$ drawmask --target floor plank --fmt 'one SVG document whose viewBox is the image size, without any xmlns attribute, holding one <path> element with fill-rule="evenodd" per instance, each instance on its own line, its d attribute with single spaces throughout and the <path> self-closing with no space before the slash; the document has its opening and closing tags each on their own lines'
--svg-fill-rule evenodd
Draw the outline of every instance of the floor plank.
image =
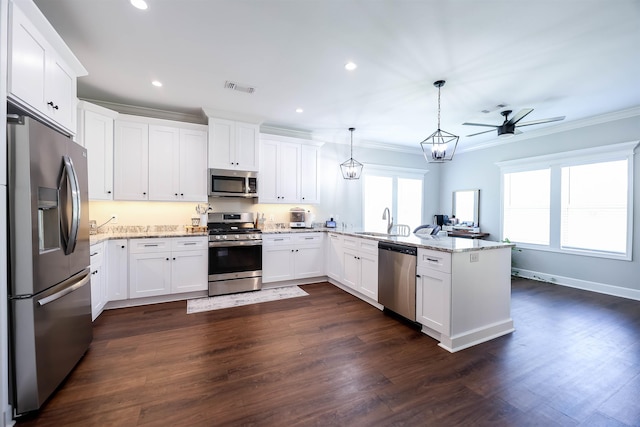
<svg viewBox="0 0 640 427">
<path fill-rule="evenodd" d="M 310 296 L 188 315 L 185 301 L 107 311 L 94 323 L 94 339 L 89 351 L 60 389 L 37 415 L 19 420 L 18 426 L 286 426 L 412 426 L 416 425 L 541 426 L 640 426 L 640 302 L 522 279 L 512 279 L 512 314 L 516 329 L 514 333 L 451 355 L 439 347 L 436 341 L 327 283 L 303 286 Z"/>
</svg>

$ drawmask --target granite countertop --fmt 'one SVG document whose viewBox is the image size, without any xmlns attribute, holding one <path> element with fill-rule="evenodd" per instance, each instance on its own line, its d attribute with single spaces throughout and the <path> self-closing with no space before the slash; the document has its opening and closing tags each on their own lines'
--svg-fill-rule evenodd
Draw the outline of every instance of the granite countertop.
<svg viewBox="0 0 640 427">
<path fill-rule="evenodd" d="M 368 239 L 396 243 L 414 247 L 446 252 L 466 252 L 480 250 L 510 248 L 515 246 L 515 244 L 482 240 L 443 236 L 425 236 L 419 237 L 413 234 L 409 236 L 374 236 L 363 234 L 357 231 L 343 231 L 335 229 L 325 229 L 321 231 L 328 231 L 334 233 Z"/>
<path fill-rule="evenodd" d="M 516 246 L 512 243 L 506 243 L 483 240 L 441 236 L 425 236 L 419 237 L 415 235 L 405 236 L 371 236 L 355 230 L 349 231 L 323 227 L 315 228 L 278 228 L 261 230 L 263 234 L 301 233 L 318 232 L 327 232 L 373 240 L 389 242 L 427 249 L 446 252 L 464 252 L 480 250 L 510 248 Z M 207 231 L 191 232 L 186 230 L 184 226 L 128 226 L 120 227 L 114 226 L 90 237 L 90 245 L 113 239 L 181 237 L 207 236 Z"/>
<path fill-rule="evenodd" d="M 96 244 L 107 240 L 120 239 L 149 238 L 182 237 L 187 237 L 208 236 L 207 231 L 192 232 L 187 230 L 184 226 L 122 226 L 118 227 L 112 227 L 99 233 L 90 235 L 90 245 Z"/>
</svg>

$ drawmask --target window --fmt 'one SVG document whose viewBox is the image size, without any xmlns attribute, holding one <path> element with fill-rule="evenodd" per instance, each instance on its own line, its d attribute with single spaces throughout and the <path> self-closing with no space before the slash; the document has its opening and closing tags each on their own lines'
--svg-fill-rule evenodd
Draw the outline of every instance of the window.
<svg viewBox="0 0 640 427">
<path fill-rule="evenodd" d="M 633 151 L 637 143 L 627 143 L 500 163 L 502 180 L 502 237 L 525 247 L 562 252 L 631 260 L 632 235 L 627 230 L 632 230 L 633 182 Z"/>
<path fill-rule="evenodd" d="M 382 219 L 383 211 L 388 207 L 394 219 L 392 223 L 408 225 L 412 230 L 422 223 L 423 191 L 423 183 L 424 171 L 409 172 L 392 168 L 374 167 L 368 166 L 364 168 L 363 179 L 363 226 L 366 231 L 387 232 L 387 220 Z"/>
</svg>

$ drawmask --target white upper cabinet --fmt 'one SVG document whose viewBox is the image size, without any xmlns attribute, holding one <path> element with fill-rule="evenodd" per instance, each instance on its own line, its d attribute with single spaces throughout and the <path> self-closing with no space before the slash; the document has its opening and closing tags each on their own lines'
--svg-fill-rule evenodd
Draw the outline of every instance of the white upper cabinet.
<svg viewBox="0 0 640 427">
<path fill-rule="evenodd" d="M 259 203 L 294 203 L 299 201 L 299 191 L 300 145 L 269 140 L 261 140 L 261 157 L 260 178 L 258 191 L 259 197 Z"/>
<path fill-rule="evenodd" d="M 300 184 L 300 203 L 316 204 L 320 202 L 319 197 L 319 180 L 318 176 L 319 166 L 319 148 L 315 146 L 302 145 L 301 150 Z"/>
<path fill-rule="evenodd" d="M 33 2 L 20 1 L 18 6 L 13 0 L 10 4 L 10 19 L 8 67 L 8 99 L 57 127 L 71 134 L 76 134 L 76 80 L 79 75 L 87 75 L 86 71 L 57 34 Z"/>
<path fill-rule="evenodd" d="M 140 201 L 149 199 L 149 128 L 149 124 L 117 119 L 115 123 L 114 154 L 114 200 L 133 200 Z"/>
<path fill-rule="evenodd" d="M 218 118 L 209 118 L 208 168 L 250 171 L 257 171 L 259 164 L 259 125 Z"/>
<path fill-rule="evenodd" d="M 207 170 L 207 137 L 206 126 L 158 119 L 121 115 L 115 126 L 115 151 L 114 174 L 115 200 L 190 201 L 207 202 L 206 178 Z"/>
<path fill-rule="evenodd" d="M 260 146 L 260 178 L 258 191 L 260 203 L 304 203 L 308 204 L 319 203 L 318 177 L 317 177 L 319 161 L 319 147 L 317 142 L 293 138 L 262 134 Z"/>
<path fill-rule="evenodd" d="M 78 123 L 77 142 L 87 148 L 88 156 L 88 191 L 90 200 L 113 200 L 114 131 L 114 122 L 119 113 L 81 100 L 78 104 Z"/>
<path fill-rule="evenodd" d="M 180 129 L 179 177 L 181 200 L 186 201 L 200 201 L 205 202 L 208 200 L 207 191 L 207 131 L 203 130 L 185 129 Z"/>
</svg>

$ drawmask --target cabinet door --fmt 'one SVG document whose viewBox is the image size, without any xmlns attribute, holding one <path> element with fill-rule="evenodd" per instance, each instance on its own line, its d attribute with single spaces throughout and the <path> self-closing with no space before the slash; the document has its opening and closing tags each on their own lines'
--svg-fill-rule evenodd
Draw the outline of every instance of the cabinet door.
<svg viewBox="0 0 640 427">
<path fill-rule="evenodd" d="M 297 144 L 281 143 L 279 146 L 279 153 L 277 161 L 277 189 L 279 203 L 293 203 L 299 201 L 299 184 L 300 162 L 300 155 L 301 147 Z"/>
<path fill-rule="evenodd" d="M 82 135 L 80 135 L 88 154 L 88 188 L 90 200 L 113 200 L 113 154 L 114 121 L 113 119 L 94 112 L 86 110 L 82 112 Z"/>
<path fill-rule="evenodd" d="M 319 202 L 318 168 L 319 156 L 319 151 L 317 147 L 303 146 L 301 148 L 300 186 L 300 202 L 305 203 L 313 204 Z"/>
<path fill-rule="evenodd" d="M 90 250 L 91 292 L 92 320 L 95 320 L 101 313 L 108 299 L 107 298 L 106 286 L 104 270 L 104 248 L 103 243 L 91 245 Z"/>
<path fill-rule="evenodd" d="M 378 259 L 377 254 L 375 255 L 360 253 L 360 266 L 361 272 L 360 277 L 360 281 L 358 289 L 362 294 L 367 296 L 376 301 L 378 301 Z"/>
<path fill-rule="evenodd" d="M 198 250 L 196 251 L 180 251 L 172 253 L 171 274 L 171 293 L 177 293 L 208 290 L 208 275 L 207 271 L 208 257 L 208 250 Z"/>
<path fill-rule="evenodd" d="M 331 278 L 338 281 L 342 281 L 342 241 L 340 235 L 329 233 L 328 236 L 326 262 L 326 274 Z"/>
<path fill-rule="evenodd" d="M 75 112 L 76 79 L 71 70 L 54 54 L 49 53 L 47 63 L 47 81 L 45 86 L 46 104 L 48 115 L 65 128 L 75 131 L 76 126 L 74 122 Z"/>
<path fill-rule="evenodd" d="M 344 247 L 343 254 L 343 263 L 342 261 L 343 268 L 342 283 L 354 289 L 358 289 L 360 281 L 360 275 L 361 265 L 359 257 L 357 251 L 353 251 Z"/>
<path fill-rule="evenodd" d="M 416 320 L 420 323 L 438 332 L 449 335 L 450 330 L 451 283 L 451 275 L 440 271 L 426 268 L 418 268 L 418 272 L 416 294 Z"/>
<path fill-rule="evenodd" d="M 324 275 L 324 254 L 323 247 L 318 245 L 313 246 L 298 246 L 295 250 L 294 266 L 295 274 L 295 278 L 303 278 L 316 277 Z"/>
<path fill-rule="evenodd" d="M 149 128 L 147 124 L 115 120 L 114 149 L 114 200 L 148 200 L 148 134 Z"/>
<path fill-rule="evenodd" d="M 259 165 L 259 125 L 248 123 L 236 122 L 235 131 L 235 164 L 236 168 L 245 171 L 258 171 Z"/>
<path fill-rule="evenodd" d="M 45 91 L 46 77 L 47 45 L 43 37 L 35 28 L 21 11 L 11 1 L 12 22 L 9 45 L 10 49 L 9 58 L 9 70 L 8 91 L 16 98 L 42 112 L 46 111 Z"/>
<path fill-rule="evenodd" d="M 278 175 L 277 170 L 278 162 L 279 144 L 274 141 L 268 141 L 266 140 L 261 142 L 260 165 L 260 174 L 258 191 L 259 199 L 259 203 L 278 203 L 280 200 L 278 194 Z"/>
<path fill-rule="evenodd" d="M 124 300 L 128 299 L 128 242 L 126 239 L 108 240 L 107 253 L 107 260 L 108 266 L 106 276 L 108 301 Z"/>
<path fill-rule="evenodd" d="M 295 253 L 292 246 L 263 246 L 263 260 L 262 267 L 263 275 L 262 279 L 263 283 L 282 281 L 294 279 L 293 257 Z"/>
<path fill-rule="evenodd" d="M 180 200 L 184 201 L 207 202 L 208 198 L 207 193 L 207 132 L 187 129 L 180 129 L 179 140 L 180 138 L 179 153 L 179 166 Z"/>
<path fill-rule="evenodd" d="M 208 152 L 208 168 L 231 169 L 235 169 L 236 163 L 234 150 L 235 148 L 235 122 L 230 120 L 211 118 L 209 119 Z"/>
<path fill-rule="evenodd" d="M 129 277 L 129 298 L 136 298 L 163 295 L 171 293 L 171 252 L 155 252 L 153 253 L 136 253 L 130 254 Z"/>
<path fill-rule="evenodd" d="M 180 200 L 179 187 L 179 179 L 180 133 L 178 128 L 166 126 L 149 125 L 148 163 L 149 167 L 149 200 L 160 201 L 175 201 Z"/>
</svg>

